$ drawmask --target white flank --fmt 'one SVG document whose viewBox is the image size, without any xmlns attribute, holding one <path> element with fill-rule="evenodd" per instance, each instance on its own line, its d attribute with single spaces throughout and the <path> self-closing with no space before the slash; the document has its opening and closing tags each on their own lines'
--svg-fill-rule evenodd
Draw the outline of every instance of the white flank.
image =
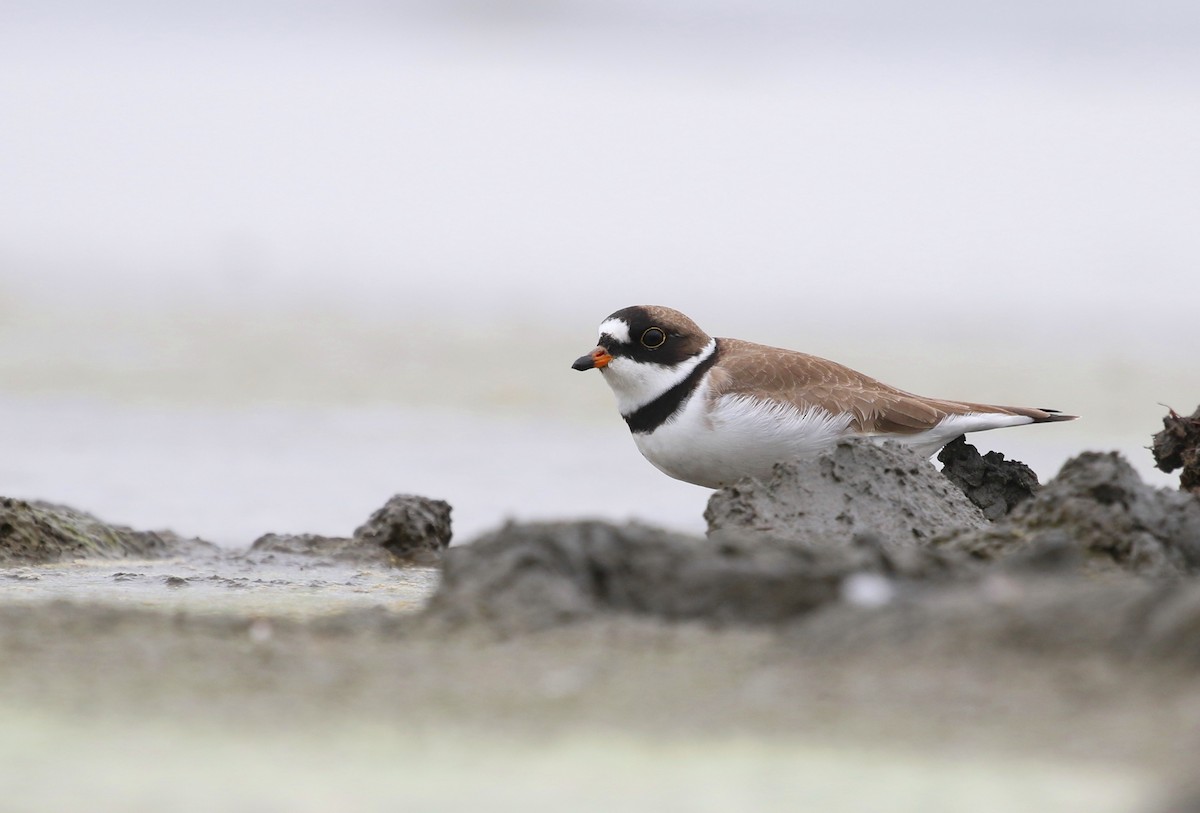
<svg viewBox="0 0 1200 813">
<path fill-rule="evenodd" d="M 635 434 L 634 439 L 640 451 L 651 463 L 670 476 L 710 488 L 717 488 L 747 477 L 766 478 L 776 462 L 811 456 L 828 447 L 845 434 L 852 419 L 849 415 L 833 415 L 819 408 L 799 410 L 792 406 L 743 396 L 725 396 L 710 404 L 707 376 L 676 417 L 649 434 Z"/>
<path fill-rule="evenodd" d="M 695 368 L 715 352 L 717 343 L 712 339 L 700 353 L 674 366 L 641 362 L 625 357 L 616 357 L 600 371 L 615 395 L 619 412 L 624 416 L 628 416 L 638 409 L 654 400 L 685 379 Z"/>
<path fill-rule="evenodd" d="M 616 341 L 623 344 L 629 344 L 631 341 L 629 324 L 620 318 L 610 318 L 603 322 L 599 328 L 599 334 L 602 338 L 606 333 Z"/>
<path fill-rule="evenodd" d="M 979 412 L 948 416 L 932 428 L 923 432 L 909 435 L 887 434 L 872 436 L 876 440 L 890 440 L 911 446 L 923 454 L 933 455 L 943 446 L 961 434 L 1033 423 L 1033 419 L 1026 416 Z"/>
</svg>

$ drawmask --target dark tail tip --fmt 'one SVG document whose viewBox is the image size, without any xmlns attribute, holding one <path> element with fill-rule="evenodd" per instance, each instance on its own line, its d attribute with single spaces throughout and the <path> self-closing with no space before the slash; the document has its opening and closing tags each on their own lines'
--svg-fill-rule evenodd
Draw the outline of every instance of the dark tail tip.
<svg viewBox="0 0 1200 813">
<path fill-rule="evenodd" d="M 1077 419 L 1080 416 L 1065 414 L 1059 410 L 1046 408 L 1039 408 L 1039 411 L 1046 414 L 1035 418 L 1035 422 L 1049 422 L 1068 421 Z"/>
</svg>

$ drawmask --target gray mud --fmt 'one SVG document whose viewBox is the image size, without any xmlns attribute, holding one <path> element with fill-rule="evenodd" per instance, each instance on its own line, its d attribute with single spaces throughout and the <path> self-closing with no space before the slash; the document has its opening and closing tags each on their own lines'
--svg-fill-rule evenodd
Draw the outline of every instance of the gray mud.
<svg viewBox="0 0 1200 813">
<path fill-rule="evenodd" d="M 968 499 L 920 456 L 896 444 L 845 440 L 827 453 L 813 459 L 778 465 L 767 482 L 747 481 L 714 492 L 705 513 L 710 533 L 735 530 L 749 534 L 783 536 L 818 544 L 828 541 L 836 544 L 854 534 L 871 534 L 893 549 L 911 549 L 932 538 L 968 528 L 983 528 L 987 523 L 984 515 Z"/>
<path fill-rule="evenodd" d="M 56 600 L 82 600 L 108 606 L 151 607 L 208 614 L 260 614 L 287 617 L 310 617 L 369 607 L 408 613 L 421 608 L 437 581 L 439 571 L 433 566 L 450 539 L 449 507 L 444 501 L 399 494 L 378 511 L 351 537 L 266 534 L 244 551 L 229 551 L 198 539 L 183 539 L 169 532 L 142 532 L 110 524 L 65 506 L 5 500 L 0 505 L 7 512 L 0 534 L 0 603 L 35 604 Z"/>
<path fill-rule="evenodd" d="M 478 624 L 506 633 L 540 629 L 605 614 L 647 616 L 669 621 L 700 619 L 712 624 L 790 624 L 816 617 L 824 627 L 845 621 L 824 637 L 854 640 L 873 625 L 902 640 L 947 638 L 950 631 L 967 630 L 977 644 L 1000 646 L 1013 639 L 1018 626 L 1022 645 L 1046 652 L 1071 642 L 1119 656 L 1149 653 L 1200 664 L 1200 583 L 1162 579 L 1193 574 L 1200 565 L 1200 500 L 1146 487 L 1119 455 L 1086 453 L 1067 462 L 1060 474 L 1035 496 L 1023 500 L 1001 523 L 991 523 L 923 459 L 901 446 L 848 440 L 812 462 L 777 467 L 769 481 L 750 481 L 715 492 L 706 512 L 710 529 L 707 539 L 689 538 L 642 526 L 593 522 L 509 525 L 451 553 L 426 616 L 459 624 Z M 1096 573 L 1110 574 L 1104 582 L 1088 577 Z"/>
<path fill-rule="evenodd" d="M 843 575 L 877 550 L 856 558 L 849 549 L 832 555 L 761 540 L 727 538 L 719 542 L 683 536 L 644 526 L 581 522 L 567 523 L 510 524 L 462 549 L 451 551 L 445 563 L 441 585 L 430 606 L 430 616 L 459 624 L 483 623 L 504 630 L 533 630 L 584 619 L 608 612 L 647 615 L 667 620 L 704 619 L 715 622 L 740 621 L 752 623 L 775 621 L 802 613 L 835 599 Z"/>
<path fill-rule="evenodd" d="M 370 516 L 367 521 L 354 531 L 354 540 L 365 548 L 381 548 L 404 563 L 437 563 L 452 539 L 451 506 L 443 500 L 434 500 L 415 495 L 396 495 Z"/>
<path fill-rule="evenodd" d="M 167 531 L 156 532 L 138 531 L 124 526 L 108 524 L 87 513 L 65 506 L 0 497 L 0 566 L 19 564 L 41 564 L 85 558 L 161 558 L 173 556 L 203 554 L 216 549 L 209 543 L 194 539 L 185 539 Z"/>
<path fill-rule="evenodd" d="M 0 764 L 11 809 L 167 810 L 322 810 L 357 802 L 359 809 L 646 809 L 998 810 L 1165 811 L 1194 798 L 1194 767 L 1200 760 L 1200 502 L 1187 493 L 1150 490 L 1118 455 L 1084 454 L 994 522 L 926 461 L 893 447 L 850 443 L 809 464 L 713 494 L 706 538 L 605 522 L 513 523 L 445 553 L 442 571 L 401 564 L 442 550 L 450 530 L 435 500 L 414 512 L 392 503 L 351 537 L 273 536 L 238 554 L 185 546 L 166 558 L 95 558 L 0 568 Z M 65 535 L 59 559 L 94 551 Z M 416 528 L 423 542 L 400 542 L 394 527 Z"/>
<path fill-rule="evenodd" d="M 437 565 L 452 538 L 450 505 L 444 501 L 413 495 L 395 495 L 356 529 L 352 537 L 328 537 L 311 534 L 286 535 L 267 534 L 252 542 L 249 553 L 251 557 L 275 554 L 313 557 L 317 559 L 377 566 Z"/>
<path fill-rule="evenodd" d="M 943 465 L 942 474 L 963 492 L 966 497 L 992 521 L 998 520 L 1010 513 L 1018 504 L 1032 497 L 1040 486 L 1036 473 L 1021 461 L 1007 460 L 1003 454 L 995 451 L 980 455 L 976 447 L 965 442 L 965 436 L 959 436 L 940 451 L 937 457 Z"/>
<path fill-rule="evenodd" d="M 694 619 L 716 624 L 761 624 L 787 621 L 861 590 L 893 593 L 893 579 L 909 585 L 916 578 L 943 578 L 971 564 L 935 550 L 914 549 L 906 551 L 882 543 L 877 536 L 862 533 L 813 545 L 808 540 L 726 527 L 706 539 L 683 536 L 646 526 L 587 522 L 511 524 L 447 555 L 440 586 L 428 609 L 428 616 L 456 624 L 483 624 L 505 632 L 540 629 L 608 613 L 649 616 L 671 621 Z"/>
<path fill-rule="evenodd" d="M 1004 520 L 982 530 L 963 531 L 942 546 L 943 550 L 965 552 L 981 560 L 996 560 L 1038 549 L 1066 548 L 1075 551 L 1092 570 L 1132 572 L 1148 576 L 1192 575 L 1200 571 L 1200 501 L 1192 495 L 1151 488 L 1143 483 L 1126 460 L 1116 453 L 1086 452 L 1066 462 L 1058 475 L 1030 499 L 1018 505 Z"/>
</svg>

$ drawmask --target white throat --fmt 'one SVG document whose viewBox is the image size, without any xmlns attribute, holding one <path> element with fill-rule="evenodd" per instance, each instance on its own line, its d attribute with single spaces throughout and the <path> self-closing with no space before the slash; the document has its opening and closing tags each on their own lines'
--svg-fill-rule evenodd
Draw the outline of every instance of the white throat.
<svg viewBox="0 0 1200 813">
<path fill-rule="evenodd" d="M 673 366 L 654 363 L 641 362 L 625 357 L 615 357 L 601 372 L 615 395 L 619 412 L 625 417 L 659 397 L 688 377 L 695 368 L 716 353 L 716 342 L 714 338 L 697 354 Z"/>
</svg>

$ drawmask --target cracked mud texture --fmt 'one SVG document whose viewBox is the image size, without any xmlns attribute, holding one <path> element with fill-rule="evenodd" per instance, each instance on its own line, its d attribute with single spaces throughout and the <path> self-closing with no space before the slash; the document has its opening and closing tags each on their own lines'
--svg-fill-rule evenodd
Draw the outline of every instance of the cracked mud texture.
<svg viewBox="0 0 1200 813">
<path fill-rule="evenodd" d="M 988 525 L 983 513 L 921 455 L 899 444 L 848 438 L 816 458 L 776 465 L 771 477 L 764 481 L 748 480 L 714 492 L 705 511 L 709 533 L 738 530 L 743 532 L 806 540 L 814 544 L 823 541 L 839 542 L 860 533 L 871 534 L 889 549 L 907 549 L 938 536 Z"/>
<path fill-rule="evenodd" d="M 981 457 L 975 446 L 966 443 L 965 436 L 960 435 L 944 447 L 938 454 L 938 459 L 943 465 L 942 474 L 963 491 L 969 500 L 980 509 L 989 520 L 996 521 L 1007 515 L 1020 503 L 1032 497 L 1040 486 L 1037 476 L 1030 467 L 1019 461 L 1007 460 L 1002 453 L 991 451 Z"/>
<path fill-rule="evenodd" d="M 364 545 L 381 547 L 401 560 L 424 563 L 436 563 L 450 543 L 452 537 L 451 518 L 451 506 L 445 501 L 402 493 L 391 498 L 354 532 L 354 539 Z"/>
<path fill-rule="evenodd" d="M 189 553 L 212 552 L 215 546 L 197 539 L 186 539 L 167 531 L 157 532 L 139 531 L 123 526 L 106 523 L 94 516 L 65 506 L 0 497 L 0 565 L 41 564 L 88 558 L 114 559 L 125 558 L 160 558 Z"/>
<path fill-rule="evenodd" d="M 1038 548 L 1072 547 L 1082 558 L 1088 569 L 1095 571 L 1127 571 L 1151 577 L 1200 573 L 1200 501 L 1190 494 L 1156 489 L 1144 483 L 1126 460 L 1117 453 L 1086 452 L 1066 462 L 1058 475 L 1032 498 L 1018 505 L 1005 519 L 986 529 L 961 532 L 940 546 L 947 550 L 965 552 L 986 562 Z"/>
</svg>

